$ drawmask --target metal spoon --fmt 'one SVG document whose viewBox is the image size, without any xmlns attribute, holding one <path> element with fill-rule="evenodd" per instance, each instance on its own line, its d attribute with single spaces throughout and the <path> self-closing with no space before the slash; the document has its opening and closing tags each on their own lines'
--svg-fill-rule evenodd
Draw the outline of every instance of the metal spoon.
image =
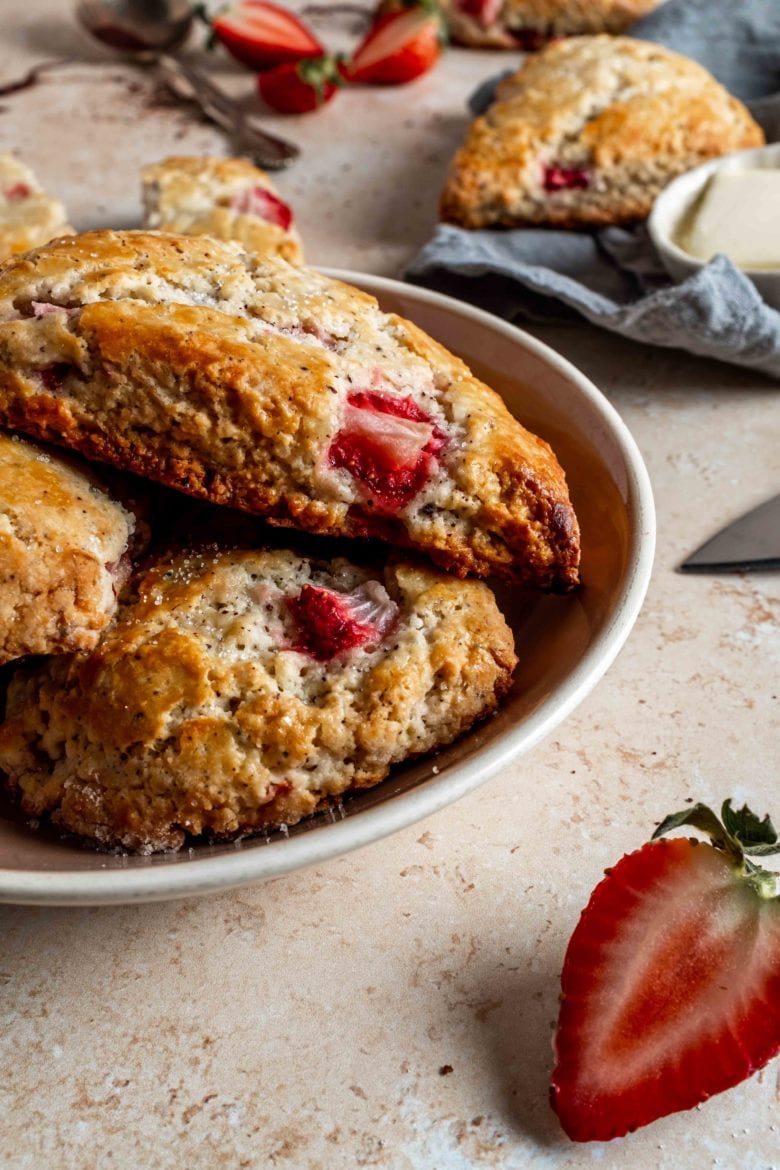
<svg viewBox="0 0 780 1170">
<path fill-rule="evenodd" d="M 301 154 L 298 147 L 261 129 L 237 102 L 219 88 L 201 71 L 185 60 L 170 54 L 187 39 L 194 21 L 191 0 L 78 0 L 75 10 L 76 19 L 87 32 L 102 45 L 134 61 L 157 64 L 164 82 L 179 96 L 196 101 L 204 113 L 233 136 L 238 149 L 249 153 L 257 164 L 268 169 L 282 169 Z"/>
</svg>

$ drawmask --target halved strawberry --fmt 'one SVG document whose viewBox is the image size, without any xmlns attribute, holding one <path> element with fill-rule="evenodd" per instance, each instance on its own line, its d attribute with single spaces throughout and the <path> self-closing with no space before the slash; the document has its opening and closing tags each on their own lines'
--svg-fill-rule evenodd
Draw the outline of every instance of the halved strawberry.
<svg viewBox="0 0 780 1170">
<path fill-rule="evenodd" d="M 328 55 L 282 65 L 258 75 L 258 89 L 261 96 L 268 105 L 279 112 L 294 114 L 310 112 L 328 103 L 333 98 L 342 79 L 336 59 Z"/>
<path fill-rule="evenodd" d="M 428 0 L 419 0 L 412 6 L 380 16 L 342 71 L 348 81 L 375 84 L 402 84 L 417 78 L 432 68 L 440 56 L 445 39 L 443 22 L 439 8 Z"/>
<path fill-rule="evenodd" d="M 366 501 L 379 511 L 392 514 L 408 503 L 423 487 L 434 470 L 436 458 L 445 444 L 446 438 L 433 419 L 411 399 L 375 391 L 360 391 L 349 394 L 343 425 L 331 444 L 327 457 L 330 466 L 347 470 L 362 486 Z"/>
<path fill-rule="evenodd" d="M 305 585 L 299 594 L 287 600 L 287 606 L 295 624 L 298 637 L 293 649 L 324 662 L 357 647 L 368 649 L 376 647 L 397 620 L 398 608 L 378 581 L 370 581 L 346 595 L 320 586 Z"/>
<path fill-rule="evenodd" d="M 293 214 L 291 208 L 274 193 L 260 185 L 238 193 L 231 201 L 230 207 L 240 214 L 250 215 L 276 225 L 285 231 L 289 229 L 293 221 Z"/>
<path fill-rule="evenodd" d="M 210 20 L 202 5 L 198 12 L 210 24 L 213 35 L 236 59 L 256 72 L 281 64 L 321 56 L 324 52 L 324 48 L 309 28 L 289 10 L 266 0 L 236 0 Z"/>
<path fill-rule="evenodd" d="M 745 1079 L 780 1051 L 780 905 L 776 876 L 760 868 L 748 857 L 780 852 L 777 835 L 768 817 L 761 821 L 746 808 L 735 811 L 728 800 L 722 807 L 722 824 L 711 810 L 699 804 L 665 819 L 653 837 L 687 824 L 708 834 L 713 844 L 685 838 L 652 842 L 623 858 L 597 886 L 572 936 L 563 967 L 561 1008 L 556 1037 L 557 1064 L 552 1078 L 551 1099 L 565 1132 L 574 1140 L 609 1140 L 672 1112 L 689 1108 Z"/>
</svg>

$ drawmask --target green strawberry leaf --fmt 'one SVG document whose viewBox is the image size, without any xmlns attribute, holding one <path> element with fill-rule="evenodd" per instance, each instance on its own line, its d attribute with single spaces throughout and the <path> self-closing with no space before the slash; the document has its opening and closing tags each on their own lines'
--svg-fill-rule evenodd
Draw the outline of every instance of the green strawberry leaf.
<svg viewBox="0 0 780 1170">
<path fill-rule="evenodd" d="M 724 801 L 721 812 L 723 823 L 730 835 L 740 841 L 746 852 L 753 853 L 760 845 L 762 854 L 768 851 L 763 846 L 775 846 L 769 852 L 780 851 L 777 834 L 768 814 L 761 820 L 745 805 L 739 810 L 732 809 L 731 799 Z"/>
<path fill-rule="evenodd" d="M 712 810 L 707 806 L 701 803 L 696 803 L 688 808 L 666 817 L 651 836 L 653 840 L 674 829 L 687 825 L 696 828 L 711 837 L 713 843 L 731 852 L 741 854 L 742 851 L 738 841 L 734 840 Z"/>
</svg>

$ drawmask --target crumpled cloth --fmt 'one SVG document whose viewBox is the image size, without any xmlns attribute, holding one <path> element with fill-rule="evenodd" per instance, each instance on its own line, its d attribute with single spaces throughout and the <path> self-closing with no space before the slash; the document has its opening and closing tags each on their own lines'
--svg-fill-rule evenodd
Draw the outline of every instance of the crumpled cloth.
<svg viewBox="0 0 780 1170">
<path fill-rule="evenodd" d="M 603 328 L 641 342 L 676 348 L 750 368 L 780 381 L 780 312 L 766 305 L 754 286 L 726 257 L 717 256 L 694 275 L 676 285 L 669 280 L 643 227 L 627 230 L 612 227 L 592 232 L 534 229 L 470 231 L 441 224 L 405 272 L 407 279 L 477 304 L 509 320 L 551 321 L 581 317 Z M 634 26 L 630 34 L 660 43 L 698 60 L 734 94 L 745 100 L 770 141 L 780 140 L 780 0 L 670 0 Z M 473 94 L 472 107 L 479 111 L 491 102 L 496 78 Z"/>
</svg>

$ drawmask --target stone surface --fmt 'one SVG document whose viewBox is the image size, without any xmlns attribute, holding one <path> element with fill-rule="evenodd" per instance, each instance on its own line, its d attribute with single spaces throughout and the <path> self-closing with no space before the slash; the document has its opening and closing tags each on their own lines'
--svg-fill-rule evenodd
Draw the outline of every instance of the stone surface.
<svg viewBox="0 0 780 1170">
<path fill-rule="evenodd" d="M 717 802 L 728 793 L 778 815 L 778 575 L 684 577 L 674 567 L 712 531 L 777 491 L 780 405 L 775 387 L 752 375 L 673 352 L 651 351 L 575 325 L 534 330 L 594 378 L 629 424 L 648 463 L 658 507 L 658 556 L 647 602 L 627 646 L 604 680 L 556 735 L 487 786 L 427 821 L 353 855 L 257 888 L 192 901 L 116 909 L 58 910 L 0 907 L 0 1165 L 6 1170 L 167 1170 L 254 1167 L 413 1170 L 583 1170 L 596 1164 L 615 1170 L 769 1170 L 780 1165 L 778 1065 L 689 1114 L 674 1116 L 617 1143 L 578 1147 L 564 1139 L 545 1099 L 560 968 L 569 933 L 604 867 L 645 840 L 653 823 L 689 798 Z M 304 159 L 278 180 L 283 195 L 294 203 L 312 262 L 395 275 L 430 230 L 443 171 L 465 125 L 464 96 L 506 58 L 453 50 L 438 71 L 407 89 L 347 92 L 316 117 L 268 121 L 303 144 Z M 74 62 L 51 70 L 34 89 L 0 98 L 0 150 L 15 150 L 67 204 L 77 226 L 138 223 L 138 167 L 170 152 L 223 151 L 222 135 L 161 95 L 149 75 L 99 58 L 75 36 L 64 4 L 40 0 L 33 6 L 2 0 L 0 85 L 37 61 L 59 55 Z M 251 79 L 221 62 L 219 78 L 251 100 Z"/>
</svg>

